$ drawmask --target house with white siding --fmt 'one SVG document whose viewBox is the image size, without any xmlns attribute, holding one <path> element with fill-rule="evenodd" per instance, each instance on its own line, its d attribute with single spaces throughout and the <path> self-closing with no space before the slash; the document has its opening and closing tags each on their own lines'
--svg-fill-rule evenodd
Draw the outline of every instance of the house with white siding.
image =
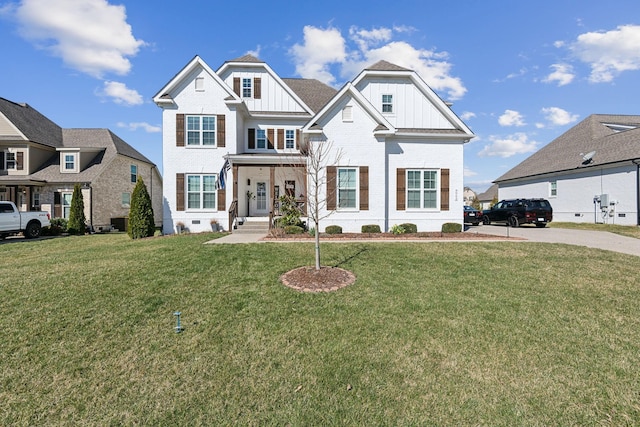
<svg viewBox="0 0 640 427">
<path fill-rule="evenodd" d="M 554 221 L 570 222 L 603 223 L 625 225 L 640 225 L 640 115 L 615 115 L 595 114 L 588 117 L 494 181 L 498 186 L 499 199 L 522 198 L 547 198 L 552 205 Z"/>
<path fill-rule="evenodd" d="M 360 232 L 362 225 L 376 224 L 385 231 L 395 224 L 415 223 L 420 231 L 439 231 L 445 222 L 463 222 L 463 145 L 475 135 L 414 71 L 381 61 L 367 68 L 338 91 L 316 80 L 281 78 L 264 62 L 250 55 L 226 62 L 215 72 L 197 55 L 154 96 L 154 102 L 162 109 L 163 125 L 164 208 L 163 213 L 164 233 L 175 232 L 179 223 L 194 232 L 210 230 L 210 222 L 215 219 L 225 230 L 233 230 L 237 223 L 256 218 L 270 218 L 276 209 L 279 195 L 289 194 L 295 198 L 305 214 L 310 188 L 304 147 L 308 144 L 330 142 L 332 149 L 340 152 L 338 163 L 324 168 L 325 186 L 321 189 L 325 213 L 334 212 L 321 226 L 340 225 L 345 232 Z"/>
</svg>

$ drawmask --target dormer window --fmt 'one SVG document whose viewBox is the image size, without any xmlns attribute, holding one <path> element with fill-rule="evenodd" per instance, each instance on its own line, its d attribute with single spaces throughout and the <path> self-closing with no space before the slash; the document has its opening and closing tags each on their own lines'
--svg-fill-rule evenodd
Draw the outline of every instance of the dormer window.
<svg viewBox="0 0 640 427">
<path fill-rule="evenodd" d="M 252 96 L 252 79 L 250 78 L 243 78 L 242 81 L 242 97 L 247 98 L 251 98 Z"/>
<path fill-rule="evenodd" d="M 79 172 L 78 169 L 78 153 L 63 152 L 61 155 L 61 172 L 65 173 L 75 173 Z"/>
<path fill-rule="evenodd" d="M 393 95 L 387 94 L 386 95 L 382 95 L 382 112 L 385 113 L 393 113 Z"/>
<path fill-rule="evenodd" d="M 7 170 L 11 170 L 16 169 L 16 162 L 15 153 L 9 152 L 7 152 L 5 156 L 6 162 L 6 168 Z"/>
</svg>

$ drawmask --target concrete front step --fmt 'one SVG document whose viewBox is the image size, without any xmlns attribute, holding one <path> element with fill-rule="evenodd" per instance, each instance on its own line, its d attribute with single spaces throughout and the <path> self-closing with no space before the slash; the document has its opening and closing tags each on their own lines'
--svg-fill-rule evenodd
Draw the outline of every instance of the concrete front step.
<svg viewBox="0 0 640 427">
<path fill-rule="evenodd" d="M 242 225 L 238 225 L 236 229 L 233 230 L 233 233 L 246 234 L 268 234 L 269 229 L 268 218 L 264 219 L 260 218 L 249 218 L 244 221 Z"/>
</svg>

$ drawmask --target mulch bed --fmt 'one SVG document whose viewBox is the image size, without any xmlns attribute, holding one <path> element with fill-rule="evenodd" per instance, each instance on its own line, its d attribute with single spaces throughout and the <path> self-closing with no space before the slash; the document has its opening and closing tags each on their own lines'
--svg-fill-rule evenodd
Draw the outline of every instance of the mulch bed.
<svg viewBox="0 0 640 427">
<path fill-rule="evenodd" d="M 419 232 L 417 233 L 407 233 L 398 235 L 390 233 L 351 233 L 331 234 L 321 233 L 319 238 L 323 241 L 358 240 L 455 240 L 482 240 L 486 239 L 499 240 L 515 240 L 511 237 L 501 236 L 479 233 L 466 232 L 454 233 L 430 232 Z M 271 234 L 262 239 L 267 241 L 292 240 L 297 240 L 306 241 L 313 240 L 315 238 L 306 233 L 298 234 L 287 234 L 273 230 Z"/>
<path fill-rule="evenodd" d="M 317 270 L 313 267 L 306 266 L 294 269 L 281 275 L 280 279 L 284 285 L 296 290 L 304 292 L 331 292 L 345 287 L 355 282 L 355 275 L 349 271 L 335 267 L 328 267 L 324 266 Z"/>
</svg>

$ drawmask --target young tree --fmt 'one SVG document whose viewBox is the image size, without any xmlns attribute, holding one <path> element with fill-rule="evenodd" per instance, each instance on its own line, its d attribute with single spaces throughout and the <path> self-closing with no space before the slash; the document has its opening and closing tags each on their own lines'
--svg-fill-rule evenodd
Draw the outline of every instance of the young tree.
<svg viewBox="0 0 640 427">
<path fill-rule="evenodd" d="M 321 220 L 326 218 L 332 214 L 335 210 L 327 210 L 327 198 L 333 195 L 327 193 L 334 192 L 338 189 L 334 177 L 330 183 L 326 172 L 327 166 L 337 165 L 342 157 L 342 149 L 334 151 L 332 141 L 317 140 L 315 141 L 305 141 L 301 151 L 306 157 L 308 184 L 308 193 L 307 197 L 308 209 L 307 215 L 314 225 L 315 229 L 315 269 L 320 271 L 320 264 L 319 225 Z M 326 193 L 323 193 L 323 189 L 326 189 Z"/>
<path fill-rule="evenodd" d="M 138 176 L 138 180 L 131 196 L 128 226 L 128 235 L 133 239 L 153 236 L 155 228 L 154 214 L 151 199 L 142 178 Z"/>
<path fill-rule="evenodd" d="M 74 190 L 72 196 L 67 229 L 70 234 L 75 234 L 82 235 L 85 233 L 86 225 L 86 219 L 84 211 L 84 205 L 82 192 L 80 183 L 76 183 L 74 186 Z"/>
</svg>

